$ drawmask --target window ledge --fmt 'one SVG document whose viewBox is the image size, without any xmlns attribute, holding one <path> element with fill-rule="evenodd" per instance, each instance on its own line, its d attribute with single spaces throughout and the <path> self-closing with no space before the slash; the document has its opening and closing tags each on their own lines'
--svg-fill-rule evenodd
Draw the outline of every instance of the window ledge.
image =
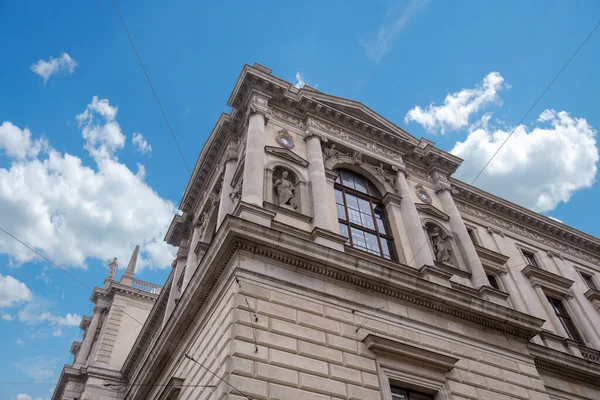
<svg viewBox="0 0 600 400">
<path fill-rule="evenodd" d="M 408 358 L 429 368 L 443 372 L 447 372 L 454 368 L 454 364 L 460 359 L 450 356 L 429 350 L 422 347 L 404 343 L 377 335 L 369 334 L 362 340 L 368 349 L 379 355 L 389 358 L 397 358 L 404 359 Z"/>
<path fill-rule="evenodd" d="M 483 261 L 484 267 L 487 272 L 491 272 L 493 274 L 500 274 L 506 272 L 505 263 L 511 258 L 495 251 L 486 248 L 476 244 L 474 244 L 475 249 L 479 258 Z"/>
<path fill-rule="evenodd" d="M 298 219 L 304 222 L 309 223 L 313 221 L 313 217 L 309 216 L 297 211 L 293 210 L 290 208 L 277 205 L 273 203 L 267 202 L 263 202 L 263 207 L 268 210 L 287 215 Z"/>
<path fill-rule="evenodd" d="M 557 296 L 561 298 L 569 297 L 569 290 L 574 282 L 574 281 L 530 265 L 528 265 L 521 271 L 530 281 L 533 286 L 541 286 L 546 294 L 552 296 Z"/>
</svg>

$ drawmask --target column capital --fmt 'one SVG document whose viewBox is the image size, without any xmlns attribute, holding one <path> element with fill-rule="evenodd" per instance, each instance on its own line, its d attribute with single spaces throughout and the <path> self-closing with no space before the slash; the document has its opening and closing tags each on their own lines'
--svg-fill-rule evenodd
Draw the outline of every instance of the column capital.
<svg viewBox="0 0 600 400">
<path fill-rule="evenodd" d="M 306 141 L 311 138 L 316 137 L 323 143 L 327 143 L 328 142 L 328 138 L 323 134 L 314 130 L 309 127 L 305 130 L 306 135 L 304 138 L 305 142 Z"/>
<path fill-rule="evenodd" d="M 404 163 L 400 163 L 398 164 L 392 165 L 391 168 L 394 171 L 398 173 L 402 173 L 402 174 L 406 175 L 407 171 L 406 166 Z"/>
<path fill-rule="evenodd" d="M 439 181 L 435 184 L 434 191 L 436 193 L 442 192 L 445 191 L 449 191 L 451 194 L 452 192 L 452 188 L 449 182 Z"/>
</svg>

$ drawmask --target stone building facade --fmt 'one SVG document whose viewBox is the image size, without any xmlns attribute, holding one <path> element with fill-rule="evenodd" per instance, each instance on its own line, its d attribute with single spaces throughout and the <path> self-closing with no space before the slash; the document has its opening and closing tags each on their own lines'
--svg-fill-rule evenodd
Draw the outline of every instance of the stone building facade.
<svg viewBox="0 0 600 400">
<path fill-rule="evenodd" d="M 600 240 L 452 178 L 462 160 L 435 147 L 432 141 L 416 138 L 358 102 L 329 95 L 308 87 L 299 89 L 273 75 L 267 67 L 245 65 L 229 99 L 231 113 L 221 115 L 199 156 L 181 203 L 165 239 L 179 249 L 169 278 L 156 294 L 139 291 L 137 299 L 143 325 L 125 332 L 117 326 L 97 328 L 98 342 L 110 333 L 113 337 L 92 348 L 83 365 L 78 353 L 73 366 L 65 366 L 54 399 L 208 399 L 425 400 L 600 399 Z M 130 291 L 111 281 L 91 299 L 98 304 L 105 292 L 114 293 L 111 301 L 133 302 Z M 123 339 L 130 348 L 113 359 L 110 352 Z M 108 369 L 104 376 L 92 371 Z M 78 381 L 78 392 L 70 383 Z"/>
</svg>

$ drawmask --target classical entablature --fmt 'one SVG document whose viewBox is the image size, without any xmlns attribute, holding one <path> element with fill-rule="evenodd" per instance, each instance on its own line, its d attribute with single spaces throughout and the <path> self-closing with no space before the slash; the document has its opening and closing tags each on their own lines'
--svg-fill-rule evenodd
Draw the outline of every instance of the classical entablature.
<svg viewBox="0 0 600 400">
<path fill-rule="evenodd" d="M 592 236 L 565 225 L 525 208 L 490 194 L 456 179 L 451 180 L 454 191 L 454 197 L 457 207 L 461 213 L 473 216 L 482 220 L 495 228 L 501 228 L 507 231 L 535 241 L 552 249 L 596 265 L 600 264 L 600 240 Z"/>
</svg>

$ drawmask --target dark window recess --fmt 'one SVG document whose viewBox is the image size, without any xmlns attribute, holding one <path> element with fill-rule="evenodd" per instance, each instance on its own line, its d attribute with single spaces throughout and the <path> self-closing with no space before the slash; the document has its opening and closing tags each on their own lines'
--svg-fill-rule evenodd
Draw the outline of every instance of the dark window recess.
<svg viewBox="0 0 600 400">
<path fill-rule="evenodd" d="M 186 270 L 186 267 L 184 267 L 176 284 L 177 288 L 181 290 L 185 274 Z"/>
<path fill-rule="evenodd" d="M 467 228 L 467 231 L 470 238 L 473 244 L 478 244 L 475 234 L 474 230 L 470 228 Z"/>
<path fill-rule="evenodd" d="M 588 288 L 593 289 L 598 289 L 594 281 L 592 276 L 588 274 L 582 273 L 581 274 L 581 275 Z"/>
<path fill-rule="evenodd" d="M 500 289 L 496 276 L 492 275 L 487 275 L 488 280 L 491 286 L 496 289 L 499 290 L 501 290 Z"/>
<path fill-rule="evenodd" d="M 361 175 L 349 170 L 339 170 L 340 174 L 336 180 L 334 188 L 337 214 L 340 234 L 349 239 L 346 244 L 353 247 L 390 260 L 396 260 L 393 242 L 380 194 L 373 184 Z"/>
<path fill-rule="evenodd" d="M 418 392 L 411 390 L 398 387 L 393 387 L 393 385 L 391 389 L 392 393 L 392 399 L 395 400 L 433 400 L 434 398 L 433 396 Z"/>
<path fill-rule="evenodd" d="M 547 297 L 556 315 L 570 338 L 578 342 L 583 344 L 583 341 L 576 328 L 562 301 L 558 299 L 550 297 Z"/>
<path fill-rule="evenodd" d="M 538 265 L 534 254 L 530 252 L 522 250 L 522 253 L 527 263 L 527 265 L 530 265 L 534 267 L 539 268 L 539 265 Z"/>
</svg>

